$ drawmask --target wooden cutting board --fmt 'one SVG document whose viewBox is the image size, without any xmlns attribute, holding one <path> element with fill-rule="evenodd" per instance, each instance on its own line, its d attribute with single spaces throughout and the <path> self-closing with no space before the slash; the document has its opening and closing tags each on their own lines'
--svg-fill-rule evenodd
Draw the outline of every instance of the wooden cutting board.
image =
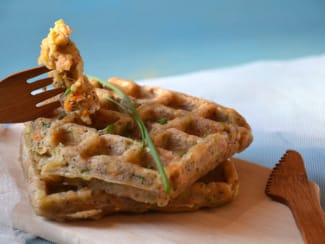
<svg viewBox="0 0 325 244">
<path fill-rule="evenodd" d="M 162 214 L 158 213 L 153 214 L 127 215 L 114 215 L 98 221 L 88 221 L 69 223 L 58 223 L 49 221 L 34 215 L 28 201 L 24 197 L 16 207 L 13 213 L 13 223 L 15 227 L 21 229 L 57 243 L 144 243 L 247 243 L 304 243 L 290 211 L 286 206 L 270 200 L 263 192 L 270 169 L 236 158 L 236 164 L 240 178 L 240 194 L 234 202 L 224 207 L 210 210 L 203 210 L 192 213 Z"/>
</svg>

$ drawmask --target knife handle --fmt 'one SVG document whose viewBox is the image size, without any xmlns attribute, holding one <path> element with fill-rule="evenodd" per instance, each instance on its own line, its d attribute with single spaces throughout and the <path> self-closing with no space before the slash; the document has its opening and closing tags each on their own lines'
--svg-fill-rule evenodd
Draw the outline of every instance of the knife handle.
<svg viewBox="0 0 325 244">
<path fill-rule="evenodd" d="M 295 219 L 297 225 L 304 239 L 307 244 L 325 244 L 325 215 L 320 205 L 319 193 L 317 195 L 317 190 L 314 184 L 310 182 L 309 186 L 303 184 L 296 187 L 301 187 L 299 192 L 295 192 L 298 194 L 293 194 L 287 203 L 291 210 Z"/>
</svg>

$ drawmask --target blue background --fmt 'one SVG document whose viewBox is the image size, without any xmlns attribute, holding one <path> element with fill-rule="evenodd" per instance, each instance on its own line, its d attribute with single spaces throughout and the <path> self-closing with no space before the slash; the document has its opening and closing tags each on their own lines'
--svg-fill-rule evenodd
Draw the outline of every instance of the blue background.
<svg viewBox="0 0 325 244">
<path fill-rule="evenodd" d="M 72 37 L 78 46 L 85 61 L 85 70 L 89 74 L 104 78 L 118 76 L 134 80 L 162 76 L 167 76 L 201 70 L 235 65 L 256 60 L 273 59 L 284 59 L 325 53 L 325 0 L 275 0 L 271 1 L 251 0 L 223 0 L 179 1 L 121 0 L 95 1 L 59 0 L 53 1 L 29 0 L 2 0 L 0 6 L 0 77 L 4 77 L 13 72 L 37 65 L 37 60 L 41 39 L 45 37 L 57 19 L 63 18 L 74 31 Z"/>
</svg>

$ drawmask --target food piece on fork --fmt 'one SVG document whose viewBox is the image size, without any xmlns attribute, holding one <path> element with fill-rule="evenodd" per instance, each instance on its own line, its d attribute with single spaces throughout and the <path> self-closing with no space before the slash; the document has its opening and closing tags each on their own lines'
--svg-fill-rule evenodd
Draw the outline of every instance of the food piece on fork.
<svg viewBox="0 0 325 244">
<path fill-rule="evenodd" d="M 78 49 L 74 43 L 69 37 L 72 31 L 68 25 L 67 26 L 61 18 L 60 20 L 56 21 L 54 27 L 50 29 L 48 36 L 42 40 L 40 56 L 38 60 L 39 64 L 44 64 L 48 69 L 52 70 L 51 75 L 53 78 L 53 86 L 66 88 L 66 91 L 63 97 L 64 108 L 67 113 L 71 113 L 76 115 L 83 121 L 88 124 L 91 123 L 89 115 L 99 109 L 96 94 L 87 77 L 83 73 L 83 62 Z"/>
</svg>

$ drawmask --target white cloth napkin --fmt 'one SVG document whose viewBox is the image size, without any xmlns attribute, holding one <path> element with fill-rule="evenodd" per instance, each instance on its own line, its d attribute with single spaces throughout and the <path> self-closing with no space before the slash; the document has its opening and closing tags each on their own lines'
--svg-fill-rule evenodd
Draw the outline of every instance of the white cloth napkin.
<svg viewBox="0 0 325 244">
<path fill-rule="evenodd" d="M 286 61 L 264 61 L 223 69 L 209 70 L 171 77 L 166 77 L 150 80 L 140 81 L 140 83 L 179 91 L 215 101 L 226 106 L 232 107 L 244 115 L 252 127 L 254 135 L 254 142 L 246 151 L 236 156 L 238 157 L 270 167 L 274 165 L 285 151 L 289 148 L 299 150 L 305 159 L 308 176 L 320 186 L 323 208 L 325 204 L 325 121 L 325 101 L 324 97 L 325 87 L 325 55 L 310 57 Z M 11 211 L 19 200 L 20 196 L 14 181 L 10 174 L 10 167 L 5 167 L 5 160 L 9 157 L 18 158 L 18 149 L 10 147 L 12 135 L 18 131 L 15 127 L 8 129 L 0 127 L 0 134 L 0 229 L 0 243 L 11 243 L 20 242 L 14 236 L 11 226 Z"/>
<path fill-rule="evenodd" d="M 12 226 L 11 214 L 15 206 L 18 202 L 20 198 L 20 194 L 14 179 L 15 175 L 13 174 L 12 165 L 5 163 L 9 161 L 19 160 L 17 154 L 19 150 L 17 147 L 17 143 L 12 143 L 17 140 L 18 134 L 19 129 L 15 126 L 9 129 L 4 127 L 0 124 L 0 207 L 0 243 L 25 243 L 25 237 L 21 236 L 21 238 L 19 238 L 13 229 Z M 21 125 L 18 127 L 21 128 Z"/>
</svg>

